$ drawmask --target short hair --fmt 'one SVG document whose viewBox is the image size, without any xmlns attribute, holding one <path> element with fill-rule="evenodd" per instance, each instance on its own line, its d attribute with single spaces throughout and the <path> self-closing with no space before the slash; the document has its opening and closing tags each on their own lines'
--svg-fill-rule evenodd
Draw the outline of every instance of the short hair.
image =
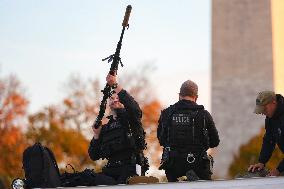
<svg viewBox="0 0 284 189">
<path fill-rule="evenodd" d="M 182 96 L 198 96 L 198 88 L 197 84 L 190 80 L 185 81 L 183 84 L 182 84 L 180 88 L 180 92 L 179 95 Z"/>
</svg>

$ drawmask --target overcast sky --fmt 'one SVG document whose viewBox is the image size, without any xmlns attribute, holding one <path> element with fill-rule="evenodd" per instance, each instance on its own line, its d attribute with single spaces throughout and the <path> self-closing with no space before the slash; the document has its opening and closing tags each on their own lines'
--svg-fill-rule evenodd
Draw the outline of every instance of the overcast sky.
<svg viewBox="0 0 284 189">
<path fill-rule="evenodd" d="M 211 7 L 210 0 L 154 0 L 127 1 L 109 0 L 39 0 L 0 0 L 0 71 L 1 77 L 11 74 L 16 74 L 26 89 L 27 95 L 30 101 L 30 111 L 35 111 L 46 105 L 59 102 L 64 94 L 62 87 L 72 73 L 77 73 L 86 78 L 99 78 L 104 84 L 106 75 L 110 66 L 100 60 L 114 53 L 121 32 L 124 13 L 127 5 L 132 5 L 132 11 L 129 22 L 130 28 L 125 32 L 121 54 L 122 60 L 125 66 L 119 70 L 119 75 L 140 67 L 146 63 L 152 63 L 156 69 L 150 78 L 162 103 L 166 106 L 176 101 L 178 97 L 177 93 L 182 82 L 188 79 L 195 81 L 200 87 L 198 104 L 204 104 L 210 111 L 211 45 Z"/>
</svg>

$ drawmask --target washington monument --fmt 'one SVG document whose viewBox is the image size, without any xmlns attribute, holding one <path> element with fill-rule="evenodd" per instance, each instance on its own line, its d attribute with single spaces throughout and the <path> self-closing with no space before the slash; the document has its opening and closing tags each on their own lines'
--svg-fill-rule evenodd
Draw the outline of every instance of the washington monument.
<svg viewBox="0 0 284 189">
<path fill-rule="evenodd" d="M 220 177 L 225 177 L 234 155 L 238 153 L 239 146 L 245 143 L 259 132 L 264 123 L 264 119 L 260 116 L 253 115 L 253 110 L 255 103 L 255 98 L 259 91 L 268 90 L 273 90 L 284 95 L 284 55 L 279 51 L 284 50 L 284 0 L 213 0 L 212 3 L 212 100 L 212 112 L 220 137 L 221 142 L 217 151 L 215 158 L 214 172 Z"/>
</svg>

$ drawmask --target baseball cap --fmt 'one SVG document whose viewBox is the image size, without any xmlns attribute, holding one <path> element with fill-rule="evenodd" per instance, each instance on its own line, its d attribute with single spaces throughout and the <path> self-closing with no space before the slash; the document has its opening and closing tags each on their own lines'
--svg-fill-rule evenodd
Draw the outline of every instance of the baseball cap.
<svg viewBox="0 0 284 189">
<path fill-rule="evenodd" d="M 277 98 L 276 97 L 275 93 L 272 91 L 263 91 L 259 93 L 256 99 L 256 106 L 254 110 L 254 113 L 259 114 L 264 113 L 264 106 L 268 104 L 273 101 L 273 100 Z"/>
</svg>

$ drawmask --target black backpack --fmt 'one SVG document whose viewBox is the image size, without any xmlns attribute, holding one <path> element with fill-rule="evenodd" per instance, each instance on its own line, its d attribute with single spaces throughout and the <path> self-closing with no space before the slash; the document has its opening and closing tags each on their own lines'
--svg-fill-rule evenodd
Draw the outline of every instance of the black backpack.
<svg viewBox="0 0 284 189">
<path fill-rule="evenodd" d="M 23 167 L 25 174 L 25 178 L 26 178 L 25 182 L 26 188 L 37 188 L 41 187 L 46 188 L 52 188 L 61 186 L 59 169 L 58 168 L 56 160 L 54 156 L 54 155 L 50 149 L 41 145 L 41 143 L 35 143 L 34 145 L 30 146 L 26 149 L 25 150 L 23 154 Z"/>
</svg>

